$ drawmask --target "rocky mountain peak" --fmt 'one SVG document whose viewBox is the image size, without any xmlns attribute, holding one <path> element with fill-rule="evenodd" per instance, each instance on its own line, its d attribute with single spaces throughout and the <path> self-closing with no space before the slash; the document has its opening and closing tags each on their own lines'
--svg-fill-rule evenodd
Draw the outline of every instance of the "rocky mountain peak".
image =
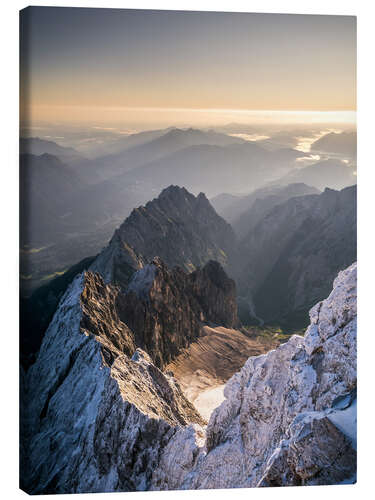
<svg viewBox="0 0 375 500">
<path fill-rule="evenodd" d="M 175 199 L 176 200 L 180 198 L 181 198 L 181 200 L 185 199 L 185 198 L 187 194 L 190 198 L 194 197 L 183 187 L 180 187 L 176 185 L 170 185 L 161 191 L 160 196 L 159 194 L 159 199 L 161 199 L 165 197 L 170 197 Z"/>
<path fill-rule="evenodd" d="M 115 233 L 110 243 L 101 253 L 91 267 L 93 271 L 99 272 L 106 282 L 110 281 L 118 284 L 125 290 L 133 273 L 147 264 L 156 256 L 160 256 L 168 267 L 180 266 L 187 271 L 191 272 L 198 267 L 204 266 L 207 261 L 211 259 L 216 260 L 226 267 L 230 260 L 235 236 L 231 227 L 215 211 L 203 193 L 196 197 L 183 187 L 172 185 L 162 191 L 159 197 L 134 210 Z"/>
</svg>

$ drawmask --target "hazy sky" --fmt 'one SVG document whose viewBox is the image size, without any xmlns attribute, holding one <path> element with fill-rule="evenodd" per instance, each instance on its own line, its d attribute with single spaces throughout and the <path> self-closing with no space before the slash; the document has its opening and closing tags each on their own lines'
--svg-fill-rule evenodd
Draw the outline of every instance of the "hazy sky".
<svg viewBox="0 0 375 500">
<path fill-rule="evenodd" d="M 137 117 L 148 121 L 161 114 L 167 117 L 180 116 L 220 116 L 224 113 L 244 113 L 248 110 L 269 110 L 350 112 L 340 116 L 353 116 L 356 105 L 356 21 L 354 17 L 336 16 L 212 13 L 33 7 L 24 11 L 22 22 L 23 39 L 21 46 L 22 73 L 21 96 L 29 100 L 32 120 L 100 121 L 108 122 Z"/>
</svg>

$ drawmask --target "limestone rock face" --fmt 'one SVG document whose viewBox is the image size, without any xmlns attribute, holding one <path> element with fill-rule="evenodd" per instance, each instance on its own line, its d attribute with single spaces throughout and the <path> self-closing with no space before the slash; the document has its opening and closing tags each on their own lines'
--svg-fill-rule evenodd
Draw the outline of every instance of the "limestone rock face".
<svg viewBox="0 0 375 500">
<path fill-rule="evenodd" d="M 229 380 L 224 389 L 225 400 L 213 413 L 207 426 L 205 447 L 199 447 L 186 430 L 181 430 L 172 437 L 162 455 L 159 466 L 153 476 L 152 488 L 160 489 L 218 488 L 308 484 L 333 484 L 354 479 L 356 470 L 355 440 L 356 430 L 356 263 L 336 277 L 332 291 L 327 299 L 317 304 L 310 312 L 311 323 L 304 337 L 294 336 L 286 343 L 264 355 L 249 358 L 242 369 Z M 177 450 L 182 449 L 181 442 L 186 442 L 185 457 L 176 458 Z M 195 457 L 194 463 L 189 459 Z"/>
<path fill-rule="evenodd" d="M 161 257 L 168 267 L 180 266 L 185 270 L 190 272 L 204 265 L 210 260 L 216 260 L 223 265 L 227 264 L 232 249 L 235 243 L 235 236 L 231 226 L 218 216 L 203 193 L 196 197 L 183 188 L 176 186 L 170 186 L 162 191 L 158 198 L 132 211 L 130 215 L 115 233 L 110 243 L 98 257 L 91 267 L 93 271 L 99 272 L 107 282 L 117 283 L 126 288 L 134 271 L 140 269 L 150 262 L 156 256 Z"/>
<path fill-rule="evenodd" d="M 156 336 L 158 324 L 167 339 L 165 346 L 177 342 L 172 331 L 185 318 L 203 321 L 218 313 L 202 294 L 203 276 L 211 276 L 212 264 L 189 275 L 180 269 L 170 271 L 158 258 L 152 264 L 143 267 L 134 277 L 126 294 L 117 286 L 105 284 L 101 277 L 91 272 L 79 275 L 65 293 L 44 338 L 37 360 L 23 379 L 22 433 L 23 441 L 21 456 L 23 489 L 31 493 L 59 493 L 212 488 L 329 484 L 355 481 L 356 466 L 356 263 L 340 273 L 329 296 L 310 311 L 311 323 L 304 337 L 294 336 L 286 343 L 265 354 L 250 358 L 225 386 L 225 400 L 212 414 L 208 425 L 184 395 L 176 379 L 159 369 L 153 361 L 156 351 L 143 339 L 149 353 L 140 348 L 141 330 L 134 329 L 127 320 L 126 301 L 134 297 L 134 304 L 141 303 L 146 316 L 153 309 Z M 215 287 L 229 291 L 227 279 L 215 272 L 218 281 L 205 286 L 215 295 Z M 174 323 L 166 306 L 171 299 L 178 321 Z M 169 351 L 159 348 L 161 359 Z M 236 317 L 228 315 L 229 323 Z"/>
<path fill-rule="evenodd" d="M 227 277 L 220 264 L 210 261 L 203 267 L 189 274 L 181 268 L 168 269 L 160 258 L 155 258 L 152 263 L 145 266 L 134 275 L 126 293 L 119 297 L 117 304 L 120 316 L 134 333 L 136 345 L 147 351 L 157 366 L 163 367 L 171 361 L 185 348 L 202 335 L 202 324 L 212 323 L 230 328 L 238 326 L 235 282 Z"/>
<path fill-rule="evenodd" d="M 89 273 L 77 276 L 64 295 L 52 322 L 46 333 L 36 362 L 28 371 L 22 415 L 24 448 L 22 452 L 22 488 L 31 493 L 61 493 L 142 490 L 149 488 L 152 474 L 158 463 L 161 451 L 179 428 L 206 423 L 184 396 L 178 384 L 173 378 L 163 374 L 151 361 L 150 357 L 140 349 L 135 350 L 134 337 L 131 331 L 112 311 L 118 290 L 106 285 L 96 276 Z"/>
<path fill-rule="evenodd" d="M 236 295 L 236 289 L 235 282 L 227 276 L 222 266 L 216 261 L 210 260 L 204 267 L 195 271 L 189 275 L 190 286 L 192 290 L 192 294 L 197 300 L 204 312 L 205 321 L 226 327 L 231 328 L 238 326 Z"/>
</svg>

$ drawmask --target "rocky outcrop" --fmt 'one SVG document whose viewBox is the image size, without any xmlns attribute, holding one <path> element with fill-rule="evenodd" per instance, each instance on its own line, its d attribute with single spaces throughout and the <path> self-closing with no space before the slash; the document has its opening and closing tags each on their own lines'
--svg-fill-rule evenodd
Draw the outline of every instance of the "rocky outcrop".
<svg viewBox="0 0 375 500">
<path fill-rule="evenodd" d="M 310 312 L 311 322 L 305 337 L 293 336 L 287 343 L 264 355 L 249 358 L 242 369 L 229 380 L 224 389 L 225 400 L 213 413 L 207 426 L 205 447 L 199 447 L 191 429 L 180 429 L 172 438 L 164 450 L 152 480 L 152 489 L 181 489 L 247 487 L 278 485 L 299 485 L 334 484 L 354 481 L 356 470 L 356 396 L 356 264 L 352 264 L 336 278 L 332 292 L 327 299 L 317 304 Z"/>
<path fill-rule="evenodd" d="M 227 277 L 220 264 L 210 261 L 204 267 L 189 274 L 179 267 L 170 270 L 160 258 L 154 258 L 152 262 L 134 274 L 125 294 L 120 295 L 117 301 L 117 308 L 121 317 L 134 333 L 136 345 L 141 347 L 148 352 L 156 365 L 162 368 L 176 357 L 182 349 L 186 348 L 202 335 L 202 325 L 209 323 L 230 328 L 238 326 L 235 282 Z"/>
<path fill-rule="evenodd" d="M 213 413 L 205 431 L 203 419 L 183 394 L 176 380 L 156 367 L 149 355 L 137 346 L 137 336 L 123 319 L 119 304 L 123 299 L 121 289 L 107 284 L 96 274 L 84 273 L 75 279 L 63 297 L 44 339 L 36 362 L 29 370 L 23 385 L 24 397 L 22 428 L 24 445 L 21 451 L 22 487 L 30 493 L 56 493 L 121 491 L 155 489 L 215 488 L 310 484 L 329 484 L 352 481 L 355 476 L 356 384 L 356 264 L 339 274 L 329 297 L 311 310 L 311 323 L 304 337 L 294 336 L 285 344 L 266 354 L 249 358 L 241 370 L 230 379 L 224 390 L 225 400 Z M 137 273 L 128 293 L 150 302 L 165 294 L 155 284 L 168 271 L 159 260 Z M 175 271 L 185 276 L 187 286 L 195 281 L 181 270 Z"/>
<path fill-rule="evenodd" d="M 210 260 L 205 266 L 196 270 L 189 275 L 189 286 L 191 289 L 191 294 L 195 297 L 203 312 L 203 321 L 230 328 L 238 326 L 237 308 L 236 299 L 236 286 L 234 281 L 228 277 L 223 268 L 217 261 Z"/>
<path fill-rule="evenodd" d="M 170 186 L 162 191 L 158 198 L 132 211 L 130 215 L 115 233 L 109 244 L 98 257 L 91 267 L 93 271 L 99 272 L 107 282 L 116 283 L 126 288 L 134 271 L 142 268 L 156 256 L 161 257 L 168 267 L 179 266 L 190 272 L 205 264 L 210 260 L 215 260 L 225 266 L 228 262 L 229 256 L 234 244 L 235 238 L 232 228 L 220 217 L 216 213 L 203 193 L 196 197 L 183 188 L 176 186 Z"/>
<path fill-rule="evenodd" d="M 183 394 L 175 379 L 161 372 L 144 351 L 135 348 L 133 334 L 117 315 L 114 306 L 119 293 L 118 289 L 104 283 L 98 276 L 87 273 L 77 277 L 64 295 L 52 322 L 47 331 L 36 362 L 29 370 L 24 399 L 25 405 L 22 416 L 23 444 L 21 463 L 22 487 L 30 493 L 61 493 L 140 490 L 149 488 L 152 474 L 159 461 L 162 450 L 179 428 L 196 423 L 199 436 L 199 427 L 204 421 Z"/>
<path fill-rule="evenodd" d="M 203 323 L 218 320 L 231 327 L 237 324 L 234 282 L 227 277 L 219 264 L 210 262 L 203 268 L 189 274 L 179 268 L 171 270 L 157 257 L 152 262 L 136 272 L 126 292 L 111 284 L 106 284 L 100 274 L 85 272 L 77 276 L 64 295 L 43 340 L 36 362 L 29 370 L 23 386 L 22 428 L 23 439 L 22 460 L 23 487 L 31 493 L 51 493 L 148 489 L 162 449 L 180 427 L 196 424 L 198 436 L 202 432 L 198 426 L 206 423 L 186 397 L 174 377 L 159 370 L 178 355 L 180 351 L 201 335 Z M 214 301 L 222 306 L 220 311 Z"/>
<path fill-rule="evenodd" d="M 70 268 L 60 276 L 58 276 L 46 284 L 39 288 L 29 297 L 20 296 L 20 360 L 24 368 L 28 368 L 34 362 L 42 341 L 44 335 L 52 319 L 61 298 L 69 285 L 77 275 L 87 269 L 96 257 L 89 257 L 79 262 Z"/>
</svg>

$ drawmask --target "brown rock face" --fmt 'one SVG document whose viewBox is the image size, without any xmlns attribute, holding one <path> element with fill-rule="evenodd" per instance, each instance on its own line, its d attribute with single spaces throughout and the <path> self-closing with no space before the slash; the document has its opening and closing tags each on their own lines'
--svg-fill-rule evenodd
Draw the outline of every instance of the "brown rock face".
<svg viewBox="0 0 375 500">
<path fill-rule="evenodd" d="M 101 343 L 103 356 L 110 367 L 116 356 L 124 354 L 132 356 L 137 347 L 145 350 L 157 367 L 162 368 L 178 356 L 181 351 L 203 335 L 202 326 L 206 324 L 231 328 L 238 326 L 235 282 L 227 277 L 220 264 L 211 261 L 202 268 L 189 274 L 178 267 L 171 270 L 158 257 L 135 274 L 125 294 L 119 287 L 105 283 L 99 274 L 89 272 L 84 274 L 84 288 L 80 298 L 82 308 L 81 327 L 82 332 L 94 334 Z"/>
<path fill-rule="evenodd" d="M 236 291 L 235 282 L 227 276 L 221 265 L 216 261 L 209 261 L 203 268 L 193 272 L 189 276 L 190 285 L 192 290 L 192 294 L 197 300 L 204 311 L 205 321 L 209 322 L 229 328 L 233 328 L 239 325 L 237 314 Z"/>
<path fill-rule="evenodd" d="M 188 274 L 180 268 L 168 269 L 160 258 L 155 258 L 152 263 L 141 270 L 135 275 L 126 295 L 118 295 L 117 306 L 120 318 L 131 328 L 135 336 L 135 343 L 147 351 L 156 365 L 162 368 L 172 360 L 185 348 L 201 336 L 203 323 L 212 323 L 232 328 L 238 325 L 237 308 L 235 297 L 235 283 L 227 277 L 219 263 L 209 262 L 204 268 Z"/>
<path fill-rule="evenodd" d="M 84 276 L 83 290 L 80 298 L 82 315 L 81 316 L 80 326 L 82 333 L 95 335 L 102 346 L 102 353 L 106 362 L 110 367 L 116 357 L 125 354 L 131 357 L 135 351 L 136 347 L 133 333 L 129 328 L 119 317 L 117 310 L 116 303 L 120 292 L 118 288 L 111 285 L 106 285 L 98 274 L 87 272 Z"/>
</svg>

